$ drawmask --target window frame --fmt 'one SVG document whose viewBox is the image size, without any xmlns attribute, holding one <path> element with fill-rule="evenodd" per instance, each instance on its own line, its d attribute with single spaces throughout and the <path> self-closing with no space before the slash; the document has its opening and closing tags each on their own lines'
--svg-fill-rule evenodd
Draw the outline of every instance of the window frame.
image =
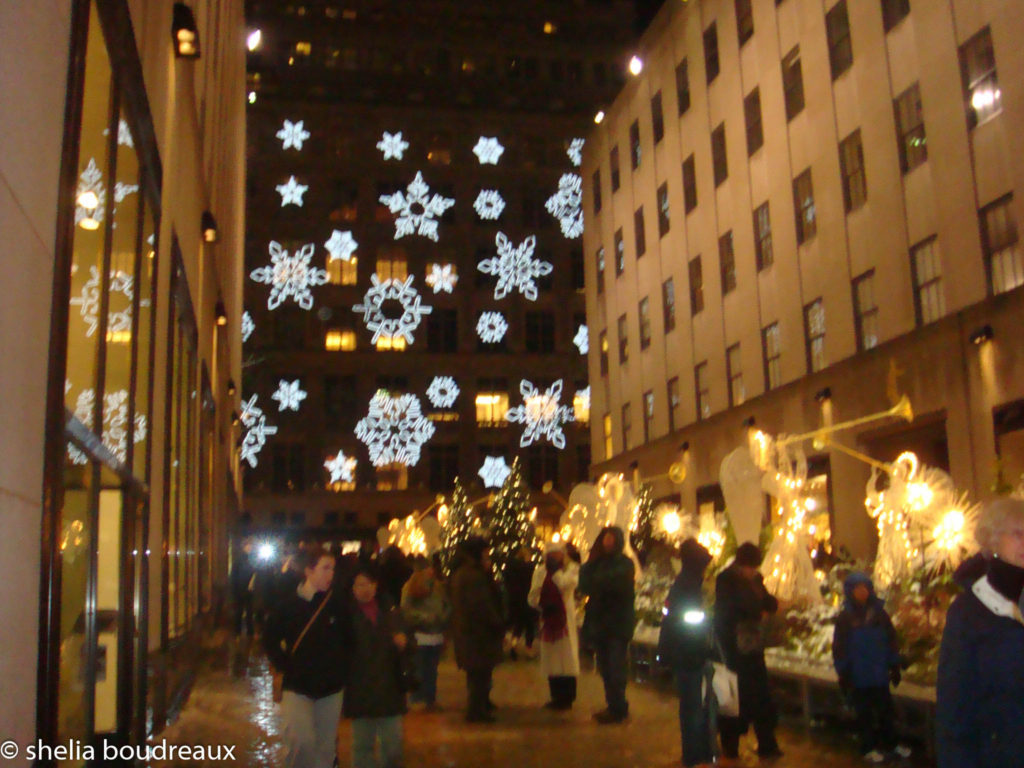
<svg viewBox="0 0 1024 768">
<path fill-rule="evenodd" d="M 667 334 L 676 328 L 675 307 L 675 298 L 674 279 L 670 277 L 662 283 L 663 317 L 663 334 Z"/>
<path fill-rule="evenodd" d="M 874 291 L 874 282 L 875 270 L 872 268 L 854 278 L 851 282 L 852 300 L 854 313 L 856 345 L 858 352 L 864 352 L 877 347 L 879 342 L 878 325 L 878 318 L 879 310 Z M 871 303 L 870 307 L 861 303 L 867 293 Z"/>
<path fill-rule="evenodd" d="M 702 32 L 704 60 L 705 64 L 706 82 L 709 86 L 717 77 L 720 72 L 720 55 L 718 43 L 717 30 L 716 22 L 713 22 Z"/>
<path fill-rule="evenodd" d="M 771 226 L 770 201 L 766 200 L 752 212 L 755 248 L 756 267 L 758 272 L 764 271 L 773 265 L 774 259 L 773 244 Z M 765 225 L 762 229 L 762 220 Z M 764 215 L 761 215 L 762 210 Z"/>
<path fill-rule="evenodd" d="M 695 156 L 692 152 L 682 163 L 683 188 L 684 196 L 684 214 L 690 214 L 698 205 L 698 195 L 695 164 Z"/>
<path fill-rule="evenodd" d="M 636 257 L 638 259 L 644 256 L 646 252 L 646 239 L 644 219 L 643 206 L 641 205 L 634 213 L 634 229 Z"/>
<path fill-rule="evenodd" d="M 831 78 L 834 81 L 851 68 L 854 59 L 849 20 L 846 4 L 846 0 L 840 0 L 825 13 L 826 29 L 826 36 L 828 48 Z"/>
<path fill-rule="evenodd" d="M 659 89 L 651 99 L 652 128 L 654 143 L 656 146 L 664 137 L 664 119 L 661 90 Z"/>
<path fill-rule="evenodd" d="M 941 254 L 938 248 L 938 240 L 935 234 L 911 247 L 909 252 L 911 264 L 912 283 L 914 288 L 915 316 L 917 326 L 921 327 L 942 318 L 946 313 Z M 926 278 L 922 281 L 922 270 L 919 255 L 923 255 L 927 251 L 930 270 Z"/>
<path fill-rule="evenodd" d="M 828 364 L 825 354 L 825 339 L 826 331 L 823 299 L 819 297 L 804 306 L 805 353 L 808 373 L 816 373 L 826 368 Z M 822 325 L 821 333 L 812 333 L 812 312 L 820 309 Z"/>
<path fill-rule="evenodd" d="M 730 408 L 740 405 L 747 399 L 743 382 L 742 360 L 741 356 L 740 343 L 736 342 L 726 348 L 726 372 L 728 401 Z"/>
<path fill-rule="evenodd" d="M 893 104 L 901 171 L 904 176 L 926 162 L 928 158 L 927 133 L 923 110 L 923 102 L 920 95 L 919 82 L 915 82 L 894 98 Z M 917 122 L 905 124 L 904 116 Z"/>
<path fill-rule="evenodd" d="M 793 189 L 794 209 L 796 217 L 797 243 L 801 246 L 816 237 L 816 209 L 813 188 L 813 180 L 811 167 L 809 166 L 793 180 Z"/>
<path fill-rule="evenodd" d="M 838 146 L 844 205 L 844 209 L 847 214 L 859 209 L 867 202 L 866 170 L 864 166 L 863 144 L 859 127 L 841 141 Z"/>
<path fill-rule="evenodd" d="M 728 230 L 718 238 L 720 273 L 721 277 L 721 292 L 723 297 L 735 290 L 737 286 L 737 281 L 734 244 L 732 230 Z"/>
<path fill-rule="evenodd" d="M 689 110 L 691 103 L 691 99 L 688 70 L 688 59 L 684 57 L 676 66 L 676 84 L 677 106 L 678 116 L 682 116 Z"/>
<path fill-rule="evenodd" d="M 701 255 L 698 255 L 688 261 L 688 269 L 691 313 L 691 317 L 696 315 L 703 311 L 705 306 L 704 297 L 703 274 Z"/>
<path fill-rule="evenodd" d="M 711 150 L 713 165 L 713 176 L 716 189 L 729 178 L 728 166 L 727 149 L 724 120 L 711 133 Z"/>
<path fill-rule="evenodd" d="M 641 351 L 648 349 L 651 345 L 652 337 L 652 327 L 650 311 L 650 303 L 649 296 L 644 296 L 638 303 L 638 314 L 640 341 L 640 347 Z"/>
<path fill-rule="evenodd" d="M 748 157 L 752 156 L 762 147 L 764 142 L 762 117 L 759 92 L 759 88 L 755 87 L 744 99 L 744 114 Z"/>
<path fill-rule="evenodd" d="M 777 321 L 761 328 L 763 373 L 764 377 L 765 392 L 778 388 L 782 384 L 781 359 L 781 344 L 779 324 Z"/>
<path fill-rule="evenodd" d="M 668 185 L 667 181 L 661 184 L 657 190 L 656 197 L 658 217 L 658 226 L 659 238 L 663 238 L 670 230 L 671 226 L 669 200 Z"/>
<path fill-rule="evenodd" d="M 736 18 L 738 42 L 740 48 L 753 37 L 755 31 L 752 6 L 751 0 L 735 0 L 734 7 Z"/>
<path fill-rule="evenodd" d="M 786 54 L 781 63 L 784 94 L 785 110 L 787 122 L 791 121 L 805 109 L 805 98 L 802 75 L 802 68 L 799 45 L 797 45 Z"/>
</svg>

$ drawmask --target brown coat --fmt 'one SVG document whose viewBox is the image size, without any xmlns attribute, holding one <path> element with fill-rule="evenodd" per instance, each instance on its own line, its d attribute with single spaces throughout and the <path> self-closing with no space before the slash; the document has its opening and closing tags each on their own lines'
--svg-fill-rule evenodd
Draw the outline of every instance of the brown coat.
<svg viewBox="0 0 1024 768">
<path fill-rule="evenodd" d="M 481 565 L 468 559 L 454 574 L 451 581 L 451 590 L 453 609 L 453 636 L 455 655 L 458 666 L 462 669 L 492 668 L 500 662 L 503 656 L 502 644 L 505 630 L 500 592 L 490 575 L 486 573 Z"/>
</svg>

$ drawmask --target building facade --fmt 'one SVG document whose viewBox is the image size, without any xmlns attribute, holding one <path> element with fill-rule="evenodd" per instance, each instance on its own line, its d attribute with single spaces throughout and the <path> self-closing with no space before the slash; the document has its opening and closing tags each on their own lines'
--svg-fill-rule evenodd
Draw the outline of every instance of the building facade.
<svg viewBox="0 0 1024 768">
<path fill-rule="evenodd" d="M 1017 234 L 1024 180 L 1021 133 L 1014 128 L 1024 111 L 1021 49 L 1014 43 L 1024 21 L 1013 5 L 994 1 L 933 3 L 910 0 L 702 0 L 665 5 L 640 43 L 645 69 L 622 90 L 601 124 L 588 136 L 583 166 L 587 313 L 590 331 L 591 430 L 596 472 L 633 468 L 656 482 L 656 496 L 676 496 L 687 510 L 723 507 L 717 478 L 723 457 L 746 442 L 750 424 L 771 434 L 797 434 L 888 409 L 898 394 L 908 394 L 916 416 L 910 424 L 893 417 L 839 435 L 843 445 L 889 462 L 902 450 L 914 450 L 924 462 L 950 471 L 956 484 L 978 500 L 1022 476 L 1024 356 L 1014 334 L 1024 315 L 1024 258 Z M 808 448 L 810 476 L 819 494 L 820 536 L 863 557 L 874 551 L 874 524 L 863 509 L 869 467 L 838 450 Z M 687 470 L 679 485 L 664 476 L 673 462 Z"/>
<path fill-rule="evenodd" d="M 478 473 L 487 462 L 511 465 L 517 455 L 532 486 L 563 494 L 587 473 L 590 461 L 585 357 L 574 343 L 584 323 L 583 264 L 580 242 L 578 145 L 595 108 L 620 88 L 632 15 L 629 3 L 386 2 L 249 3 L 248 24 L 259 36 L 249 57 L 249 172 L 246 304 L 255 326 L 247 345 L 243 397 L 253 397 L 276 431 L 245 471 L 247 519 L 256 527 L 366 537 L 393 518 L 427 508 L 460 477 L 476 499 L 493 490 Z M 310 294 L 304 303 L 280 298 L 263 280 L 274 251 L 309 255 Z M 554 416 L 555 429 L 533 436 L 504 416 L 518 408 Z M 378 391 L 388 412 L 360 437 Z M 293 409 L 274 399 L 286 384 L 303 393 Z M 537 493 L 538 507 L 555 506 L 552 495 Z M 562 190 L 563 205 L 546 206 Z M 397 436 L 397 451 L 383 444 Z"/>
<path fill-rule="evenodd" d="M 165 723 L 168 709 L 187 681 L 197 628 L 218 606 L 228 571 L 227 521 L 237 510 L 240 486 L 230 413 L 236 406 L 229 382 L 240 381 L 241 274 L 244 222 L 244 18 L 234 3 L 210 1 L 191 7 L 166 1 L 81 0 L 66 5 L 5 4 L 0 12 L 0 87 L 3 93 L 0 219 L 8 247 L 0 266 L 6 294 L 0 305 L 0 341 L 3 353 L 0 460 L 0 584 L 3 697 L 0 720 L 21 749 L 38 740 L 45 744 L 140 743 Z M 40 753 L 37 764 L 53 764 L 53 754 Z"/>
</svg>

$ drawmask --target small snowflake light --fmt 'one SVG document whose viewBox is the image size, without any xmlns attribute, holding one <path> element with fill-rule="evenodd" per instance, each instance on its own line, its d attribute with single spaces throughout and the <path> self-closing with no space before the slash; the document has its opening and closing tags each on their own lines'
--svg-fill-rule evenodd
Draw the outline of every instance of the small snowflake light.
<svg viewBox="0 0 1024 768">
<path fill-rule="evenodd" d="M 355 483 L 355 470 L 357 466 L 357 459 L 350 457 L 346 457 L 344 453 L 339 450 L 337 454 L 323 463 L 330 475 L 330 484 L 345 483 Z"/>
<path fill-rule="evenodd" d="M 472 151 L 477 155 L 480 164 L 497 164 L 504 149 L 496 137 L 485 137 L 481 136 Z"/>
<path fill-rule="evenodd" d="M 561 175 L 558 191 L 545 202 L 545 209 L 559 221 L 563 235 L 569 239 L 579 238 L 583 231 L 583 216 L 581 204 L 582 198 L 582 181 L 580 175 L 573 173 Z"/>
<path fill-rule="evenodd" d="M 123 389 L 105 393 L 103 398 L 102 417 L 103 422 L 102 437 L 103 444 L 122 464 L 127 460 L 128 416 L 128 391 Z M 75 417 L 88 428 L 92 429 L 95 400 L 95 392 L 92 388 L 81 391 L 76 401 Z M 134 429 L 133 442 L 137 444 L 145 439 L 147 432 L 147 420 L 145 415 L 138 414 L 134 415 Z M 73 464 L 84 465 L 88 463 L 88 457 L 75 446 L 69 445 L 68 455 Z M 67 392 L 70 382 L 66 381 L 65 388 Z"/>
<path fill-rule="evenodd" d="M 425 278 L 425 283 L 432 288 L 435 294 L 442 292 L 452 293 L 458 281 L 458 277 L 455 265 L 431 263 L 428 268 L 428 272 Z"/>
<path fill-rule="evenodd" d="M 240 460 L 244 460 L 254 469 L 258 463 L 258 455 L 265 444 L 267 436 L 276 434 L 278 430 L 276 426 L 267 424 L 265 416 L 261 408 L 256 405 L 257 395 L 254 394 L 248 401 L 243 401 L 240 421 L 246 429 L 240 450 Z"/>
<path fill-rule="evenodd" d="M 396 227 L 395 240 L 399 239 L 407 235 L 416 234 L 438 241 L 438 217 L 442 216 L 446 210 L 455 204 L 455 200 L 438 194 L 431 195 L 429 187 L 425 182 L 421 172 L 417 172 L 413 181 L 407 186 L 407 195 L 400 191 L 379 196 L 380 202 L 388 206 L 392 214 L 397 214 L 395 221 Z"/>
<path fill-rule="evenodd" d="M 391 159 L 402 160 L 405 150 L 409 148 L 409 143 L 403 140 L 401 131 L 394 134 L 384 131 L 381 139 L 375 146 L 383 153 L 383 160 L 387 161 Z"/>
<path fill-rule="evenodd" d="M 569 406 L 559 404 L 564 382 L 558 380 L 542 394 L 530 381 L 521 380 L 520 391 L 524 400 L 523 404 L 510 409 L 504 417 L 510 422 L 524 424 L 525 428 L 520 440 L 520 446 L 525 447 L 542 438 L 548 439 L 556 448 L 562 449 L 566 446 L 562 425 L 574 420 L 573 409 Z"/>
<path fill-rule="evenodd" d="M 241 322 L 241 332 L 242 342 L 244 343 L 248 341 L 255 329 L 255 324 L 249 312 L 247 311 L 243 311 Z"/>
<path fill-rule="evenodd" d="M 304 129 L 303 125 L 304 121 L 298 121 L 294 123 L 286 119 L 283 121 L 283 127 L 276 133 L 276 137 L 282 140 L 282 149 L 285 150 L 291 148 L 301 151 L 304 141 L 310 137 L 310 133 Z"/>
<path fill-rule="evenodd" d="M 581 324 L 578 328 L 577 332 L 573 339 L 573 343 L 577 346 L 581 355 L 586 355 L 589 349 L 588 332 L 587 325 Z"/>
<path fill-rule="evenodd" d="M 118 182 L 115 184 L 114 195 L 114 201 L 118 203 L 122 202 L 128 195 L 138 192 L 139 188 L 139 184 L 129 184 L 122 182 Z"/>
<path fill-rule="evenodd" d="M 496 190 L 485 189 L 480 191 L 474 203 L 474 207 L 479 217 L 483 220 L 495 220 L 499 219 L 505 207 L 505 203 L 500 193 Z"/>
<path fill-rule="evenodd" d="M 306 244 L 292 256 L 275 241 L 271 241 L 269 245 L 271 264 L 254 270 L 250 273 L 251 280 L 272 286 L 268 302 L 268 309 L 273 310 L 290 297 L 303 309 L 308 310 L 312 308 L 313 300 L 309 287 L 327 284 L 328 278 L 326 270 L 312 266 L 310 262 L 314 253 L 314 244 Z"/>
<path fill-rule="evenodd" d="M 498 280 L 493 297 L 500 300 L 513 290 L 518 289 L 526 299 L 533 301 L 537 299 L 537 289 L 534 278 L 550 274 L 553 268 L 551 263 L 533 259 L 533 255 L 536 244 L 536 237 L 532 235 L 515 248 L 505 234 L 499 232 L 496 237 L 497 257 L 482 260 L 477 266 L 480 272 L 497 276 Z"/>
<path fill-rule="evenodd" d="M 435 431 L 434 425 L 422 414 L 419 398 L 409 393 L 393 397 L 384 390 L 378 390 L 371 400 L 367 416 L 357 422 L 355 435 L 367 446 L 370 458 L 375 466 L 385 466 L 396 462 L 412 467 L 419 461 L 422 445 L 432 437 Z"/>
<path fill-rule="evenodd" d="M 508 325 L 503 315 L 498 312 L 488 311 L 481 314 L 476 327 L 477 333 L 482 342 L 495 344 L 500 343 L 508 329 Z"/>
<path fill-rule="evenodd" d="M 298 184 L 294 176 L 290 176 L 289 180 L 285 184 L 277 185 L 276 190 L 281 196 L 281 207 L 291 204 L 303 207 L 303 196 L 308 189 L 308 185 Z"/>
<path fill-rule="evenodd" d="M 482 478 L 485 488 L 498 488 L 502 487 L 511 470 L 503 456 L 499 457 L 486 456 L 482 467 L 478 471 L 478 475 Z"/>
<path fill-rule="evenodd" d="M 76 200 L 75 223 L 77 225 L 84 220 L 88 219 L 94 224 L 92 228 L 96 229 L 105 218 L 106 188 L 102 178 L 102 174 L 93 158 L 90 159 L 86 167 L 80 174 L 75 196 Z"/>
<path fill-rule="evenodd" d="M 402 337 L 409 346 L 414 342 L 413 333 L 421 321 L 423 315 L 432 313 L 432 307 L 421 304 L 421 297 L 412 286 L 413 276 L 409 275 L 404 281 L 392 277 L 381 282 L 375 273 L 371 277 L 371 285 L 364 297 L 363 303 L 353 306 L 353 311 L 363 313 L 367 329 L 373 332 L 371 343 L 376 343 L 380 337 Z M 397 317 L 390 317 L 385 313 L 384 304 L 389 301 L 398 302 L 402 313 Z"/>
<path fill-rule="evenodd" d="M 329 260 L 336 260 L 349 261 L 357 249 L 359 244 L 354 240 L 351 231 L 342 232 L 337 230 L 333 230 L 330 239 L 324 243 L 324 247 L 330 254 Z"/>
<path fill-rule="evenodd" d="M 132 321 L 132 304 L 134 296 L 134 277 L 118 270 L 111 272 L 109 291 L 123 296 L 127 306 L 121 310 L 108 309 L 108 333 L 122 333 L 131 331 Z M 80 316 L 87 325 L 86 336 L 90 337 L 96 333 L 99 323 L 100 291 L 100 272 L 96 266 L 89 266 L 90 278 L 82 287 L 80 296 L 69 299 L 69 304 L 79 306 Z M 151 306 L 151 299 L 140 299 L 140 306 Z"/>
<path fill-rule="evenodd" d="M 449 376 L 438 376 L 433 379 L 426 392 L 427 397 L 431 404 L 438 408 L 449 408 L 454 404 L 460 391 L 454 379 Z"/>
<path fill-rule="evenodd" d="M 124 119 L 120 119 L 118 125 L 117 144 L 120 146 L 126 146 L 130 148 L 134 148 L 134 141 L 129 127 L 127 123 Z M 109 136 L 109 129 L 106 128 L 102 131 L 104 136 Z"/>
<path fill-rule="evenodd" d="M 582 165 L 582 152 L 585 141 L 583 138 L 574 138 L 571 141 L 566 153 L 573 165 L 573 166 L 578 167 Z"/>
<path fill-rule="evenodd" d="M 298 411 L 301 401 L 307 397 L 307 393 L 300 388 L 300 379 L 289 382 L 280 379 L 277 391 L 271 397 L 279 403 L 279 411 L 291 410 Z"/>
</svg>

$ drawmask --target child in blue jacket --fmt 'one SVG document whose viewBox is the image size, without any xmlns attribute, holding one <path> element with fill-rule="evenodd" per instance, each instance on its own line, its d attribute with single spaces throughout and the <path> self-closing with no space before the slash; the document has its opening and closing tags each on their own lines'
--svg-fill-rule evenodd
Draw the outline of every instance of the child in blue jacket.
<svg viewBox="0 0 1024 768">
<path fill-rule="evenodd" d="M 902 758 L 910 756 L 910 749 L 898 743 L 894 725 L 894 711 L 889 685 L 897 686 L 900 681 L 900 661 L 895 630 L 882 600 L 876 595 L 870 578 L 862 573 L 856 572 L 849 575 L 844 583 L 845 600 L 843 608 L 836 621 L 833 644 L 833 658 L 842 691 L 850 693 L 856 711 L 863 755 L 867 762 L 876 764 L 884 762 L 888 753 Z"/>
</svg>

